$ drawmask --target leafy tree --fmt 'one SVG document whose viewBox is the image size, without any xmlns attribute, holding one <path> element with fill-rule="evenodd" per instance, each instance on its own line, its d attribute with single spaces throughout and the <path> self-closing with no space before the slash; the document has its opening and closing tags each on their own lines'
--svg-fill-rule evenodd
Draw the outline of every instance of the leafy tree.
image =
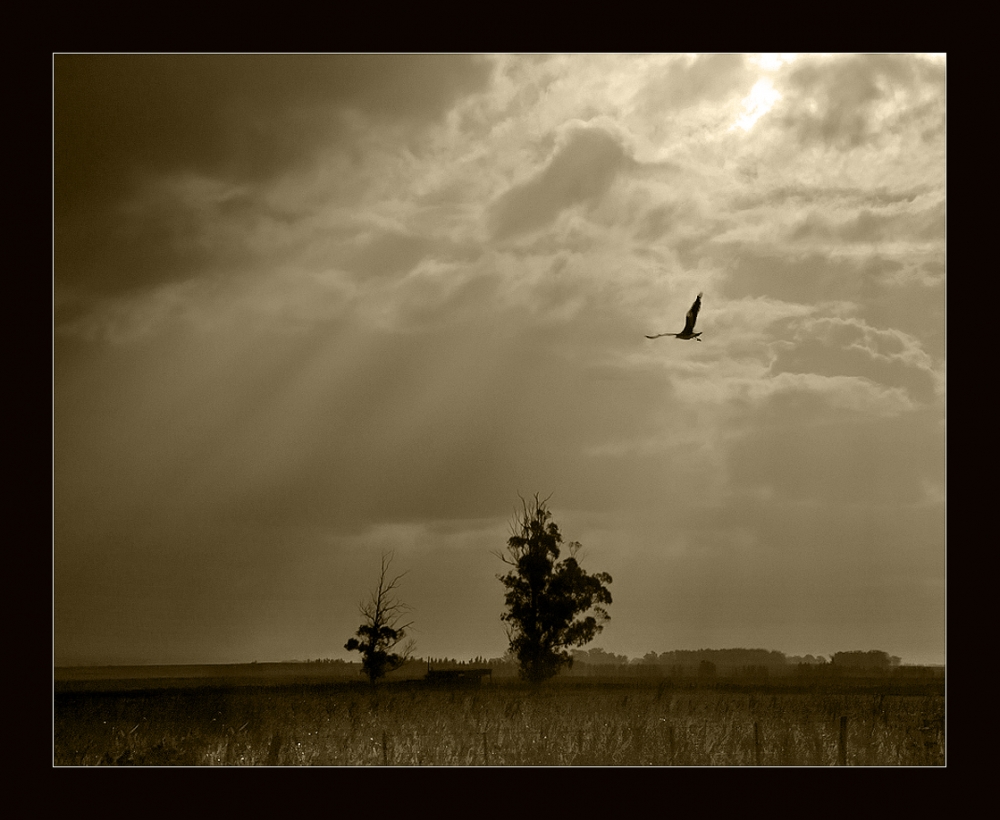
<svg viewBox="0 0 1000 820">
<path fill-rule="evenodd" d="M 345 649 L 362 653 L 362 670 L 368 675 L 373 688 L 379 679 L 403 665 L 413 653 L 414 641 L 409 641 L 399 653 L 392 650 L 405 638 L 406 630 L 413 622 L 402 623 L 410 607 L 401 603 L 395 593 L 404 574 L 390 578 L 388 572 L 393 558 L 391 553 L 382 555 L 380 575 L 377 588 L 371 592 L 369 600 L 358 605 L 364 621 L 355 634 L 345 645 Z"/>
<path fill-rule="evenodd" d="M 537 493 L 531 506 L 522 498 L 522 514 L 514 520 L 505 552 L 495 554 L 513 569 L 499 578 L 506 589 L 505 600 L 508 609 L 500 618 L 506 623 L 510 650 L 518 660 L 520 677 L 536 684 L 556 675 L 562 667 L 572 665 L 572 657 L 566 647 L 583 646 L 596 636 L 610 618 L 604 606 L 612 604 L 611 594 L 605 586 L 613 581 L 607 573 L 587 574 L 575 559 L 581 545 L 577 542 L 568 543 L 569 556 L 559 561 L 562 537 L 547 507 L 547 499 L 539 500 Z"/>
</svg>

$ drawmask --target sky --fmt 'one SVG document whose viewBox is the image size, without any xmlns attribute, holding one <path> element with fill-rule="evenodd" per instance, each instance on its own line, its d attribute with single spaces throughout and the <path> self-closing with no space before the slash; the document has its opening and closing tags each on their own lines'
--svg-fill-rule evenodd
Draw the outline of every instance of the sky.
<svg viewBox="0 0 1000 820">
<path fill-rule="evenodd" d="M 358 656 L 343 649 L 389 552 L 420 657 L 497 657 L 506 650 L 500 559 L 522 498 L 544 497 L 566 541 L 580 541 L 583 569 L 612 575 L 610 621 L 591 646 L 634 657 L 680 649 L 759 647 L 795 655 L 879 649 L 915 664 L 945 661 L 945 59 L 944 55 L 556 54 L 522 55 L 58 55 L 53 56 L 53 607 L 55 664 L 225 663 Z M 678 331 L 699 292 L 701 342 L 644 336 Z"/>
</svg>

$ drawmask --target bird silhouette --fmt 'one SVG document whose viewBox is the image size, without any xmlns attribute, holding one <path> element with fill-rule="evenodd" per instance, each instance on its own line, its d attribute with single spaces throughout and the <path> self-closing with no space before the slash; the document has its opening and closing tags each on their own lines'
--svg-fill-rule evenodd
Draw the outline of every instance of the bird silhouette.
<svg viewBox="0 0 1000 820">
<path fill-rule="evenodd" d="M 694 339 L 700 342 L 700 338 L 701 332 L 694 333 L 694 328 L 701 305 L 701 299 L 703 294 L 699 293 L 696 299 L 689 310 L 686 315 L 686 323 L 683 330 L 679 333 L 664 333 L 653 335 L 647 335 L 646 338 L 650 339 L 654 339 L 666 336 L 673 336 L 679 339 L 689 340 Z"/>
</svg>

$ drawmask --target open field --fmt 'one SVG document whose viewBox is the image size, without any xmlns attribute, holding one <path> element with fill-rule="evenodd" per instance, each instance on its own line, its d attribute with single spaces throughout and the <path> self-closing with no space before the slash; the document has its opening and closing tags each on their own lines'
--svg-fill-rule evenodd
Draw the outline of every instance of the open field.
<svg viewBox="0 0 1000 820">
<path fill-rule="evenodd" d="M 55 669 L 54 682 L 56 692 L 82 692 L 119 691 L 230 686 L 287 686 L 320 684 L 360 680 L 361 663 L 327 664 L 293 663 L 246 664 L 80 667 L 59 667 Z M 421 678 L 424 672 L 422 665 L 412 676 Z"/>
<path fill-rule="evenodd" d="M 503 682 L 474 689 L 431 689 L 412 683 L 387 684 L 374 692 L 358 683 L 154 688 L 113 692 L 56 691 L 54 715 L 54 761 L 56 765 L 326 765 L 543 766 L 547 765 L 836 766 L 842 753 L 848 766 L 939 766 L 945 763 L 943 683 L 759 687 L 678 685 L 668 681 L 628 682 L 554 681 L 536 691 L 519 684 Z"/>
</svg>

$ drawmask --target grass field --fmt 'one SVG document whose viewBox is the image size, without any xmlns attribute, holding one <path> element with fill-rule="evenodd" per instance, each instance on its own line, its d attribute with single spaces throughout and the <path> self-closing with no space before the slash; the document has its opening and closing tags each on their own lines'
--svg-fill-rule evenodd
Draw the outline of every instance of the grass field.
<svg viewBox="0 0 1000 820">
<path fill-rule="evenodd" d="M 56 693 L 54 708 L 54 763 L 58 766 L 111 765 L 242 765 L 621 766 L 837 766 L 841 752 L 841 719 L 846 717 L 846 764 L 858 766 L 944 766 L 944 696 L 941 687 L 833 687 L 812 691 L 776 686 L 746 692 L 724 687 L 680 687 L 668 683 L 553 683 L 535 691 L 515 683 L 499 683 L 476 689 L 437 689 L 389 684 L 374 692 L 355 684 L 194 688 L 152 691 Z"/>
</svg>

